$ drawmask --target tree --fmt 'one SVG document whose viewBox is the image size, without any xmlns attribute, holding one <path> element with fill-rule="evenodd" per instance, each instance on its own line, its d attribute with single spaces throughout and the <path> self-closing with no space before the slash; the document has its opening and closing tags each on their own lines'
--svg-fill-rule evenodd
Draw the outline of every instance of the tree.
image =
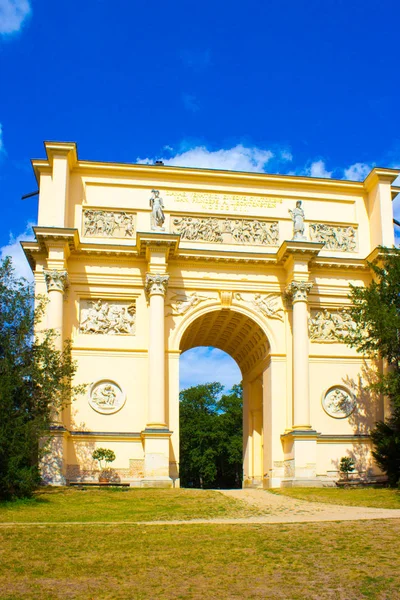
<svg viewBox="0 0 400 600">
<path fill-rule="evenodd" d="M 350 298 L 352 302 L 350 313 L 357 327 L 347 340 L 349 344 L 361 353 L 386 362 L 388 368 L 379 372 L 377 381 L 369 387 L 375 391 L 388 397 L 392 407 L 392 412 L 385 422 L 379 421 L 371 432 L 371 438 L 374 445 L 373 455 L 380 468 L 387 474 L 390 485 L 394 486 L 400 484 L 400 249 L 381 249 L 381 262 L 369 264 L 374 274 L 374 280 L 366 287 L 351 286 Z"/>
<path fill-rule="evenodd" d="M 54 414 L 67 404 L 79 393 L 83 392 L 84 386 L 72 386 L 72 380 L 76 367 L 71 357 L 70 341 L 66 341 L 62 351 L 57 351 L 54 347 L 55 331 L 45 330 L 36 336 L 34 330 L 44 316 L 46 302 L 45 298 L 35 298 L 33 286 L 24 279 L 16 277 L 11 260 L 8 256 L 0 265 L 0 468 L 0 499 L 9 499 L 31 495 L 40 482 L 40 474 L 39 467 L 40 459 L 47 448 L 39 443 L 49 432 Z"/>
<path fill-rule="evenodd" d="M 182 391 L 180 397 L 180 475 L 182 486 L 205 487 L 239 487 L 242 476 L 242 397 L 241 386 L 234 386 L 229 394 L 222 395 L 223 387 L 220 383 L 216 382 L 195 386 Z"/>
</svg>

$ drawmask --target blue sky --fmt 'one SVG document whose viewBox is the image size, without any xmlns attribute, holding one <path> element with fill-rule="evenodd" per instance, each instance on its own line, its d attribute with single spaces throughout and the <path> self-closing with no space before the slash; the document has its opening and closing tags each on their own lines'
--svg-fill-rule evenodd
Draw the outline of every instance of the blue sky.
<svg viewBox="0 0 400 600">
<path fill-rule="evenodd" d="M 0 0 L 0 67 L 2 90 L 0 97 L 0 196 L 2 215 L 0 222 L 0 254 L 12 253 L 22 274 L 27 270 L 18 252 L 18 242 L 36 219 L 36 199 L 21 201 L 19 197 L 36 189 L 29 159 L 44 156 L 42 143 L 44 139 L 77 141 L 81 159 L 130 162 L 150 162 L 159 157 L 169 164 L 362 179 L 372 166 L 400 167 L 399 92 L 399 54 L 398 31 L 400 4 L 397 0 L 337 0 L 235 1 L 170 2 L 125 0 Z"/>
</svg>

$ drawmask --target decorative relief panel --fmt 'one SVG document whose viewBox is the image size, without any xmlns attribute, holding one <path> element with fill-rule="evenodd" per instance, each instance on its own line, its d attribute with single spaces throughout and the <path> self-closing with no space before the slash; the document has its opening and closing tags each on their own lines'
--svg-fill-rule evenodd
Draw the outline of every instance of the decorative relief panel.
<svg viewBox="0 0 400 600">
<path fill-rule="evenodd" d="M 120 410 L 125 403 L 126 397 L 125 393 L 122 389 L 116 382 L 109 380 L 101 380 L 92 385 L 89 395 L 89 404 L 94 410 L 102 414 L 112 414 Z"/>
<path fill-rule="evenodd" d="M 322 223 L 310 223 L 309 226 L 310 241 L 324 243 L 324 249 L 346 252 L 356 252 L 358 244 L 357 241 L 357 228 L 350 226 L 335 226 Z"/>
<path fill-rule="evenodd" d="M 80 332 L 87 334 L 129 335 L 135 334 L 136 311 L 136 304 L 120 301 L 114 301 L 110 302 L 99 299 L 94 301 L 88 300 L 81 301 L 80 320 Z"/>
<path fill-rule="evenodd" d="M 111 237 L 120 238 L 133 237 L 134 233 L 134 215 L 125 211 L 88 209 L 84 209 L 83 214 L 83 236 L 90 237 Z"/>
<path fill-rule="evenodd" d="M 355 398 L 347 389 L 342 386 L 335 386 L 328 389 L 326 393 L 323 396 L 322 405 L 326 413 L 333 418 L 346 418 L 355 410 Z"/>
<path fill-rule="evenodd" d="M 176 316 L 185 314 L 192 308 L 196 306 L 200 303 L 208 299 L 208 296 L 203 296 L 199 294 L 195 291 L 187 294 L 184 290 L 177 290 L 174 294 L 170 296 L 169 300 L 166 306 L 172 309 L 170 312 L 167 312 L 167 316 L 172 315 Z"/>
<path fill-rule="evenodd" d="M 206 217 L 208 218 L 180 216 L 172 218 L 173 232 L 181 234 L 181 240 L 192 241 L 203 241 L 213 243 L 276 246 L 279 241 L 279 226 L 277 221 L 265 221 L 254 219 L 237 219 Z"/>
<path fill-rule="evenodd" d="M 277 319 L 283 321 L 284 317 L 284 311 L 281 305 L 280 297 L 274 294 L 245 294 L 235 293 L 235 299 L 239 301 L 250 302 L 256 310 L 265 316 L 272 319 Z"/>
<path fill-rule="evenodd" d="M 357 326 L 346 309 L 338 310 L 330 313 L 326 308 L 321 311 L 311 311 L 311 317 L 309 320 L 309 336 L 311 341 L 318 342 L 338 342 L 345 341 L 345 339 L 351 332 L 355 331 Z"/>
</svg>

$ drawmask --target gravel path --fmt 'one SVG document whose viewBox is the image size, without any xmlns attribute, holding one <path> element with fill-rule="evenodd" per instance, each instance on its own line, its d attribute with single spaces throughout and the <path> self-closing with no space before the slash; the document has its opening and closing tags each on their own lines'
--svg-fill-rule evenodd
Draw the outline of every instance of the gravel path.
<svg viewBox="0 0 400 600">
<path fill-rule="evenodd" d="M 18 526 L 25 527 L 37 526 L 42 527 L 53 526 L 57 527 L 73 525 L 87 527 L 97 526 L 136 525 L 150 525 L 155 526 L 174 525 L 209 524 L 259 524 L 346 521 L 386 519 L 400 519 L 400 509 L 383 509 L 377 508 L 345 506 L 305 501 L 279 495 L 260 489 L 245 489 L 241 490 L 214 490 L 229 497 L 239 500 L 259 509 L 263 514 L 257 516 L 238 518 L 232 518 L 149 521 L 123 521 L 119 522 L 107 521 L 83 522 L 74 521 L 68 522 L 18 522 L 0 523 L 0 529 Z"/>
</svg>

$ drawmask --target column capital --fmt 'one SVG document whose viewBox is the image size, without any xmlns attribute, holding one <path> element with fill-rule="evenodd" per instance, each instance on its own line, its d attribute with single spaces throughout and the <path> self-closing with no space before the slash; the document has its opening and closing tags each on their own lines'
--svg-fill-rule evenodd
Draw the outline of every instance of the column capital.
<svg viewBox="0 0 400 600">
<path fill-rule="evenodd" d="M 169 278 L 169 274 L 156 274 L 146 273 L 145 291 L 147 296 L 149 297 L 153 295 L 160 295 L 165 296 L 167 290 Z"/>
<path fill-rule="evenodd" d="M 43 271 L 48 292 L 53 291 L 61 291 L 63 294 L 68 286 L 68 275 L 67 271 L 63 270 L 49 269 L 50 270 L 44 269 Z"/>
<path fill-rule="evenodd" d="M 314 284 L 306 282 L 298 281 L 293 281 L 286 287 L 286 294 L 291 298 L 293 303 L 300 301 L 307 302 L 307 297 L 311 290 L 313 285 Z"/>
</svg>

